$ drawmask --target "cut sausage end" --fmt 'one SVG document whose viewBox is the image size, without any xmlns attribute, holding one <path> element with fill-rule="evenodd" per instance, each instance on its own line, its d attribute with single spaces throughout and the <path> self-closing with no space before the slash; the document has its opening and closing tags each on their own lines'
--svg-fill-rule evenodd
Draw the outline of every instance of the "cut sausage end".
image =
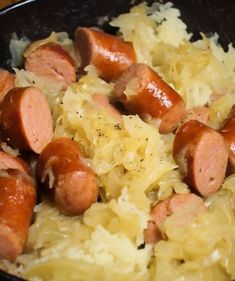
<svg viewBox="0 0 235 281">
<path fill-rule="evenodd" d="M 52 117 L 48 103 L 42 92 L 38 89 L 34 87 L 27 87 L 25 88 L 16 88 L 10 91 L 6 96 L 4 100 L 0 105 L 0 124 L 5 140 L 13 146 L 22 150 L 31 150 L 39 154 L 43 149 L 51 140 L 53 136 L 53 124 Z"/>
<path fill-rule="evenodd" d="M 106 95 L 98 94 L 94 94 L 93 97 L 93 101 L 101 107 L 105 109 L 110 115 L 113 118 L 118 122 L 120 122 L 122 120 L 122 116 L 116 108 L 111 104 L 110 103 L 109 99 Z"/>
<path fill-rule="evenodd" d="M 148 224 L 147 229 L 144 230 L 144 242 L 147 244 L 154 244 L 161 240 L 162 238 L 162 237 L 161 233 L 159 229 L 153 221 L 149 221 Z"/>
<path fill-rule="evenodd" d="M 169 198 L 161 202 L 156 204 L 153 208 L 151 214 L 151 219 L 148 223 L 148 228 L 144 231 L 145 243 L 155 243 L 162 239 L 161 231 L 162 227 L 167 218 L 176 213 L 185 210 L 184 216 L 181 220 L 177 222 L 177 226 L 182 226 L 186 225 L 191 221 L 199 214 L 205 212 L 207 208 L 206 207 L 202 198 L 192 193 L 186 194 L 174 194 Z"/>
<path fill-rule="evenodd" d="M 36 153 L 41 153 L 47 144 L 52 140 L 53 136 L 53 123 L 51 114 L 49 106 L 47 100 L 41 92 L 35 88 L 26 89 L 21 101 L 20 113 L 22 125 L 26 140 L 30 149 Z"/>
<path fill-rule="evenodd" d="M 27 164 L 21 159 L 17 157 L 14 157 L 2 151 L 0 151 L 0 170 L 15 169 L 19 170 L 19 171 L 27 173 L 29 172 L 29 168 Z"/>
<path fill-rule="evenodd" d="M 224 180 L 225 175 L 227 166 L 228 158 L 228 152 L 223 139 L 220 134 L 215 131 L 209 131 L 204 133 L 198 141 L 194 156 L 193 158 L 188 160 L 189 162 L 189 169 L 188 180 L 195 189 L 202 195 L 207 197 L 211 195 L 217 191 L 221 186 Z"/>
<path fill-rule="evenodd" d="M 150 81 L 151 72 L 149 67 L 142 63 L 137 63 L 139 64 L 134 64 L 125 71 L 120 77 L 115 84 L 114 91 L 115 96 L 122 102 L 124 102 L 131 98 L 132 96 L 137 95 L 143 91 L 147 86 Z"/>
<path fill-rule="evenodd" d="M 179 170 L 189 186 L 204 196 L 209 196 L 218 190 L 223 182 L 225 175 L 228 159 L 228 151 L 222 136 L 218 132 L 195 120 L 191 120 L 184 123 L 179 129 L 174 140 L 173 149 L 173 156 L 179 167 Z"/>
<path fill-rule="evenodd" d="M 63 89 L 65 89 L 72 83 L 76 81 L 76 67 L 74 62 L 70 55 L 58 44 L 52 43 L 48 43 L 39 47 L 28 56 L 25 61 L 25 66 L 26 70 L 34 73 L 37 75 L 56 81 L 62 85 Z"/>
</svg>

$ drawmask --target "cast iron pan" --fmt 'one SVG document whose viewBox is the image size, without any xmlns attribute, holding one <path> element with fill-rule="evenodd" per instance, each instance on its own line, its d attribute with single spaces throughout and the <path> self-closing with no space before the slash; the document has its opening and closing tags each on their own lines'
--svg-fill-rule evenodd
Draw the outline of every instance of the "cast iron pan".
<svg viewBox="0 0 235 281">
<path fill-rule="evenodd" d="M 110 18 L 123 12 L 127 12 L 131 5 L 132 0 L 37 0 L 26 0 L 19 4 L 13 5 L 5 9 L 0 11 L 0 67 L 10 68 L 9 41 L 12 33 L 16 32 L 19 37 L 26 36 L 32 40 L 35 40 L 49 35 L 51 31 L 67 31 L 72 37 L 74 31 L 77 26 L 97 26 L 98 19 L 102 16 L 107 16 Z M 198 39 L 200 30 L 206 33 L 217 32 L 220 36 L 220 42 L 226 50 L 229 42 L 235 43 L 235 4 L 234 0 L 171 0 L 177 8 L 181 11 L 183 20 L 187 23 L 189 31 L 194 33 L 194 39 Z M 20 279 L 0 271 L 0 281 L 19 281 Z M 101 27 L 108 32 L 113 33 L 116 31 L 105 23 Z M 166 2 L 166 0 L 161 0 L 161 2 Z M 150 0 L 147 2 L 154 2 Z"/>
</svg>

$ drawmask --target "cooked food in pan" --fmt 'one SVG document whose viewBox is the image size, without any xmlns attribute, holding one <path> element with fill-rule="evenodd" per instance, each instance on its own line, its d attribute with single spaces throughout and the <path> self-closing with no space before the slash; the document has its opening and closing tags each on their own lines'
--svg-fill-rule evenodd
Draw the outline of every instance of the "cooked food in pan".
<svg viewBox="0 0 235 281">
<path fill-rule="evenodd" d="M 65 31 L 58 33 L 52 31 L 51 36 L 29 43 L 29 37 L 22 52 L 14 52 L 15 39 L 10 43 L 13 54 L 12 73 L 2 69 L 0 73 L 0 132 L 1 140 L 0 163 L 0 268 L 28 280 L 156 280 L 160 281 L 199 280 L 235 280 L 235 178 L 234 174 L 235 134 L 234 126 L 235 82 L 235 49 L 230 45 L 226 53 L 218 43 L 218 38 L 216 34 L 209 38 L 202 34 L 200 40 L 192 42 L 186 26 L 181 20 L 179 11 L 170 4 L 154 4 L 150 7 L 143 3 L 110 21 L 111 25 L 119 29 L 116 35 L 108 34 L 95 27 L 78 27 L 74 32 L 74 40 L 70 39 Z M 22 68 L 15 66 L 23 57 L 24 63 Z"/>
</svg>

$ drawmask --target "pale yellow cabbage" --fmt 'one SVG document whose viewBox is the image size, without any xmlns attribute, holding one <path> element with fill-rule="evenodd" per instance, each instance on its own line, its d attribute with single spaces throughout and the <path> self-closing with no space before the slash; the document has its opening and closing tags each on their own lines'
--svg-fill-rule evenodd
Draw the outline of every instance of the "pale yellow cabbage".
<svg viewBox="0 0 235 281">
<path fill-rule="evenodd" d="M 156 4 L 150 8 L 143 4 L 133 8 L 128 14 L 121 15 L 112 21 L 111 24 L 119 28 L 119 30 L 124 39 L 133 43 L 136 51 L 138 62 L 145 62 L 157 70 L 170 85 L 177 90 L 184 100 L 188 109 L 201 105 L 211 105 L 210 120 L 212 126 L 218 128 L 234 102 L 235 88 L 235 79 L 234 75 L 235 67 L 235 51 L 231 44 L 228 52 L 225 52 L 218 43 L 218 36 L 216 35 L 209 39 L 202 34 L 202 39 L 192 43 L 189 40 L 191 35 L 187 33 L 185 24 L 178 18 L 180 14 L 177 9 L 171 8 L 172 4 L 168 3 L 164 5 Z"/>
<path fill-rule="evenodd" d="M 111 117 L 105 109 L 97 107 L 92 98 L 92 93 L 104 93 L 111 95 L 113 85 L 105 83 L 92 72 L 80 79 L 78 83 L 69 88 L 66 92 L 62 100 L 61 111 L 61 115 L 58 119 L 55 132 L 55 136 L 67 135 L 72 137 L 81 144 L 90 164 L 98 176 L 100 184 L 105 191 L 105 199 L 118 198 L 125 186 L 130 196 L 130 200 L 135 203 L 138 207 L 148 210 L 149 204 L 145 192 L 158 187 L 158 181 L 164 175 L 172 171 L 176 166 L 171 156 L 167 154 L 167 147 L 166 143 L 158 132 L 156 128 L 143 122 L 138 116 L 123 116 L 120 123 Z"/>
<path fill-rule="evenodd" d="M 81 222 L 79 217 L 66 217 L 62 215 L 52 206 L 45 202 L 36 207 L 36 221 L 31 227 L 27 245 L 26 254 L 22 255 L 18 260 L 24 267 L 23 276 L 31 279 L 34 277 L 41 278 L 38 280 L 63 280 L 67 274 L 70 280 L 110 280 L 110 275 L 116 280 L 128 280 L 128 278 L 139 280 L 144 276 L 148 276 L 147 266 L 151 255 L 151 245 L 143 249 L 137 249 L 138 246 L 143 243 L 143 230 L 146 226 L 148 217 L 146 213 L 142 211 L 130 202 L 126 191 L 125 190 L 118 200 L 112 200 L 108 203 L 96 203 L 85 213 Z M 60 272 L 57 266 L 63 267 Z"/>
<path fill-rule="evenodd" d="M 152 264 L 152 280 L 162 281 L 165 280 L 185 280 L 189 281 L 200 280 L 231 280 L 235 278 L 235 218 L 234 214 L 235 208 L 235 177 L 234 175 L 226 180 L 221 190 L 207 200 L 208 212 L 198 216 L 196 220 L 185 226 L 177 227 L 177 222 L 181 220 L 184 216 L 183 211 L 175 214 L 165 221 L 164 225 L 166 233 L 168 237 L 168 241 L 161 241 L 156 245 L 154 250 L 156 258 Z"/>
</svg>

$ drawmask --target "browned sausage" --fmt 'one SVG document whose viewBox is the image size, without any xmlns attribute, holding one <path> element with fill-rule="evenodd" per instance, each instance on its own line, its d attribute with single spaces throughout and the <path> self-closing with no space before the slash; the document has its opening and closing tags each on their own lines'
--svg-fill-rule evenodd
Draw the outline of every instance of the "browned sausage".
<svg viewBox="0 0 235 281">
<path fill-rule="evenodd" d="M 61 212 L 67 215 L 81 215 L 96 201 L 98 194 L 98 189 L 96 177 L 94 173 L 82 160 L 82 154 L 77 143 L 67 138 L 60 138 L 51 142 L 43 151 L 39 158 L 37 166 L 37 174 L 40 182 L 46 186 L 47 190 L 50 189 L 53 193 L 54 200 L 56 205 Z"/>
<path fill-rule="evenodd" d="M 18 170 L 22 172 L 29 173 L 29 168 L 25 161 L 22 159 L 18 157 L 14 157 L 9 154 L 2 151 L 0 151 L 0 170 L 14 169 Z"/>
<path fill-rule="evenodd" d="M 184 121 L 185 122 L 191 120 L 196 120 L 206 125 L 208 124 L 209 120 L 209 108 L 208 108 L 204 106 L 197 106 L 190 110 L 188 110 L 186 111 L 186 115 Z"/>
<path fill-rule="evenodd" d="M 187 184 L 204 196 L 208 196 L 216 192 L 220 187 L 224 179 L 228 160 L 228 151 L 222 136 L 218 132 L 195 120 L 190 120 L 181 126 L 176 135 L 173 146 L 173 156 L 176 162 L 179 166 L 179 169 Z"/>
<path fill-rule="evenodd" d="M 192 193 L 187 194 L 175 194 L 169 198 L 155 205 L 151 212 L 151 218 L 148 223 L 148 227 L 145 231 L 144 235 L 145 243 L 155 243 L 162 239 L 161 230 L 163 224 L 168 217 L 181 210 L 188 207 L 188 211 L 183 220 L 179 222 L 179 226 L 184 225 L 188 223 L 198 214 L 207 210 L 203 200 L 198 196 Z"/>
<path fill-rule="evenodd" d="M 29 225 L 32 219 L 33 211 L 36 201 L 36 194 L 34 185 L 30 177 L 23 173 L 17 170 L 1 170 L 0 175 L 0 259 L 8 259 L 6 260 L 14 261 L 19 254 L 21 254 L 24 248 L 27 237 Z"/>
<path fill-rule="evenodd" d="M 0 126 L 7 142 L 8 142 L 15 147 L 24 150 L 31 150 L 39 154 L 43 149 L 51 140 L 53 136 L 53 121 L 48 103 L 42 92 L 38 89 L 33 87 L 27 87 L 25 88 L 15 88 L 8 93 L 0 105 Z"/>
<path fill-rule="evenodd" d="M 235 104 L 232 108 L 230 113 L 228 117 L 223 123 L 221 126 L 220 131 L 220 132 L 224 138 L 225 141 L 229 149 L 229 162 L 228 169 L 229 173 L 235 173 Z"/>
<path fill-rule="evenodd" d="M 99 76 L 108 81 L 117 80 L 120 76 L 131 64 L 136 63 L 136 58 L 133 46 L 131 42 L 125 42 L 119 37 L 110 35 L 96 29 L 88 28 L 78 28 L 75 33 L 75 50 L 77 55 L 81 62 L 81 68 L 83 71 L 85 67 L 90 64 L 93 64 L 96 68 L 98 70 Z"/>
<path fill-rule="evenodd" d="M 170 86 L 161 79 L 161 77 L 148 66 L 144 64 L 135 64 L 125 71 L 116 83 L 114 90 L 116 96 L 130 112 L 142 115 L 149 114 L 152 118 L 156 118 L 161 120 L 160 128 L 159 129 L 160 133 L 168 133 L 174 130 L 185 115 L 185 106 L 183 101 L 179 94 L 173 90 Z M 134 84 L 129 95 L 127 90 L 129 82 Z"/>
<path fill-rule="evenodd" d="M 110 103 L 109 99 L 106 95 L 100 94 L 94 94 L 93 97 L 93 99 L 95 102 L 96 103 L 107 111 L 110 115 L 112 117 L 118 122 L 120 122 L 122 118 L 122 116 L 116 108 Z"/>
<path fill-rule="evenodd" d="M 0 101 L 1 103 L 7 93 L 12 89 L 14 88 L 14 83 L 15 79 L 14 75 L 7 71 L 8 70 L 0 69 Z"/>
<path fill-rule="evenodd" d="M 25 62 L 25 69 L 36 74 L 37 75 L 42 76 L 46 78 L 51 79 L 62 84 L 65 90 L 71 83 L 76 81 L 76 66 L 74 61 L 71 57 L 68 52 L 63 49 L 59 44 L 51 43 L 46 44 L 38 47 L 26 57 Z"/>
</svg>

